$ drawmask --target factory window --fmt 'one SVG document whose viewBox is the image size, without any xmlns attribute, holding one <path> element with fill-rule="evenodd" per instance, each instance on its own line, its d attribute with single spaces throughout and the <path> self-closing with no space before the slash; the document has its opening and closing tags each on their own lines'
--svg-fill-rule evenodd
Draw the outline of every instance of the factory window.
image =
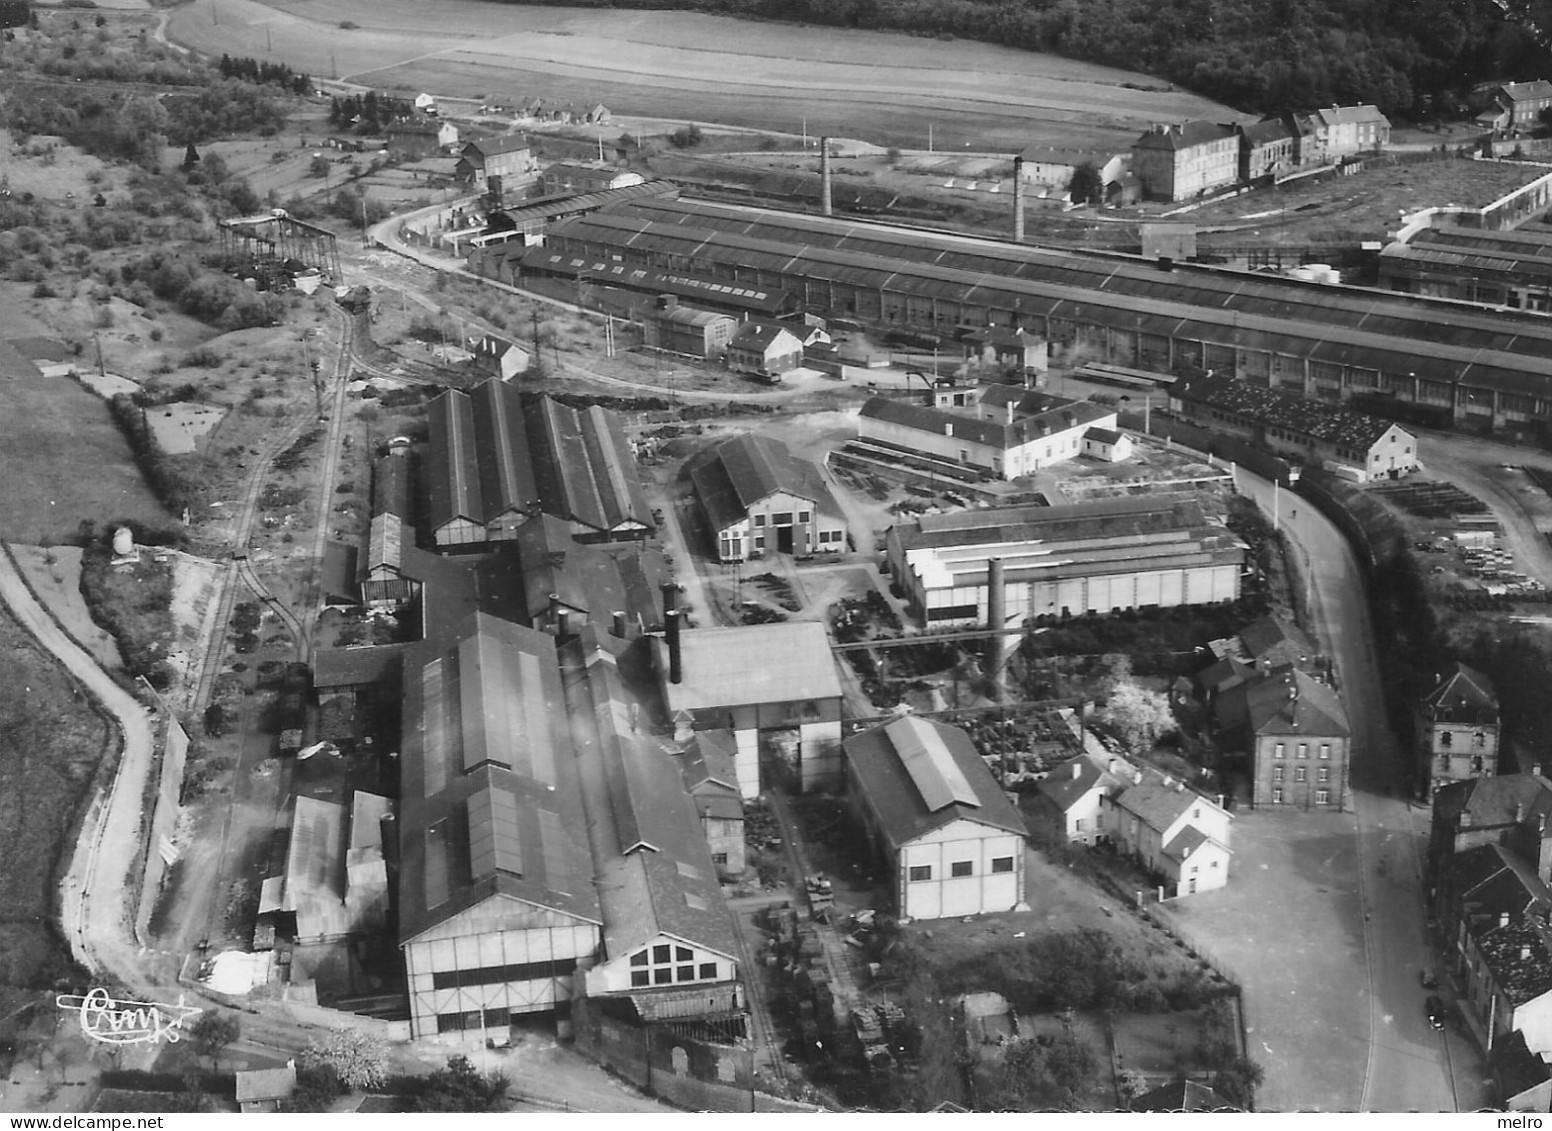
<svg viewBox="0 0 1552 1131">
<path fill-rule="evenodd" d="M 1331 747 L 1329 743 L 1322 743 L 1320 747 L 1320 753 L 1319 755 L 1321 759 L 1330 759 Z"/>
<path fill-rule="evenodd" d="M 671 967 L 656 967 L 653 971 L 653 980 L 654 984 L 671 984 L 673 971 Z"/>
<path fill-rule="evenodd" d="M 668 963 L 671 959 L 671 946 L 664 944 L 660 944 L 653 947 L 652 956 L 654 964 Z"/>
<path fill-rule="evenodd" d="M 567 976 L 574 973 L 577 964 L 575 959 L 557 959 L 553 960 L 433 972 L 433 985 L 435 989 L 448 989 Z M 633 955 L 630 963 L 634 966 L 643 965 Z M 644 951 L 639 957 L 645 962 Z"/>
<path fill-rule="evenodd" d="M 644 987 L 650 985 L 650 973 L 646 970 L 635 970 L 631 972 L 631 985 L 634 987 Z"/>
<path fill-rule="evenodd" d="M 629 962 L 631 966 L 645 966 L 648 962 L 648 956 L 646 952 L 642 951 L 630 956 Z"/>
<path fill-rule="evenodd" d="M 1004 873 L 1011 873 L 1014 869 L 1014 858 L 1010 856 L 993 858 L 991 864 L 991 870 L 993 874 Z"/>
<path fill-rule="evenodd" d="M 759 527 L 764 527 L 766 524 L 766 514 L 757 514 L 753 516 L 754 526 Z"/>
<path fill-rule="evenodd" d="M 951 864 L 951 877 L 967 877 L 973 874 L 973 861 L 956 861 Z"/>
<path fill-rule="evenodd" d="M 1284 767 L 1274 767 L 1272 779 L 1275 782 L 1281 782 L 1284 778 Z"/>
<path fill-rule="evenodd" d="M 695 980 L 695 973 L 693 965 L 683 965 L 676 968 L 676 980 L 681 982 Z"/>
<path fill-rule="evenodd" d="M 1329 769 L 1323 767 L 1318 770 L 1316 780 L 1323 783 L 1329 781 Z"/>
<path fill-rule="evenodd" d="M 1301 743 L 1298 744 L 1298 757 L 1303 759 L 1308 757 L 1309 748 L 1307 743 Z"/>
<path fill-rule="evenodd" d="M 1285 743 L 1277 742 L 1274 747 L 1274 757 L 1280 759 L 1285 758 Z"/>
<path fill-rule="evenodd" d="M 688 948 L 684 947 L 675 947 L 675 959 L 679 962 L 683 962 L 692 960 L 694 956 L 692 951 Z"/>
<path fill-rule="evenodd" d="M 910 866 L 908 874 L 908 880 L 914 882 L 932 880 L 932 865 L 921 865 L 919 866 Z"/>
<path fill-rule="evenodd" d="M 788 526 L 792 525 L 793 519 L 793 512 L 778 512 L 772 515 L 772 524 L 778 526 Z"/>
<path fill-rule="evenodd" d="M 1295 782 L 1302 782 L 1306 781 L 1306 770 L 1302 767 L 1300 767 L 1295 770 Z"/>
<path fill-rule="evenodd" d="M 1316 790 L 1315 797 L 1315 803 L 1322 805 L 1329 803 L 1329 791 L 1324 789 Z"/>
<path fill-rule="evenodd" d="M 957 619 L 977 619 L 980 615 L 979 605 L 974 604 L 967 605 L 932 607 L 927 610 L 927 617 L 928 621 Z"/>
<path fill-rule="evenodd" d="M 1283 801 L 1283 789 L 1274 789 L 1273 792 L 1272 800 L 1274 804 L 1281 804 Z"/>
<path fill-rule="evenodd" d="M 804 523 L 810 522 L 812 518 L 812 512 L 806 510 L 798 512 L 798 521 Z"/>
<path fill-rule="evenodd" d="M 726 866 L 728 862 L 728 853 L 713 853 L 712 856 L 714 866 L 722 867 Z"/>
</svg>

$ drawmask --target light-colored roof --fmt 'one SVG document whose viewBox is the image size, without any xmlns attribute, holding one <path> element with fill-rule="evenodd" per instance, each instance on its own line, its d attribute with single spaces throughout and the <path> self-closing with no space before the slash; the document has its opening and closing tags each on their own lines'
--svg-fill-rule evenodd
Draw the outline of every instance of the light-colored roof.
<svg viewBox="0 0 1552 1131">
<path fill-rule="evenodd" d="M 345 934 L 349 927 L 344 901 L 345 811 L 341 804 L 300 795 L 295 801 L 289 846 L 285 865 L 282 910 L 295 912 L 299 937 Z"/>
<path fill-rule="evenodd" d="M 1372 104 L 1350 106 L 1321 108 L 1315 112 L 1326 125 L 1379 123 L 1386 126 L 1390 125 L 1389 120 Z"/>
<path fill-rule="evenodd" d="M 730 342 L 730 348 L 755 351 L 763 353 L 782 341 L 784 337 L 790 340 L 789 349 L 801 347 L 802 343 L 796 334 L 784 327 L 761 321 L 747 321 L 742 323 Z"/>
<path fill-rule="evenodd" d="M 283 1066 L 272 1068 L 241 1070 L 236 1072 L 236 1100 L 240 1103 L 249 1103 L 290 1098 L 296 1088 L 296 1070 L 294 1061 Z"/>
<path fill-rule="evenodd" d="M 366 848 L 382 848 L 382 821 L 393 814 L 393 802 L 389 798 L 376 794 L 358 790 L 353 792 L 349 845 L 350 850 Z"/>
<path fill-rule="evenodd" d="M 683 682 L 664 684 L 670 711 L 742 705 L 837 699 L 843 694 L 825 627 L 820 622 L 788 622 L 762 625 L 690 629 L 680 632 Z"/>
<path fill-rule="evenodd" d="M 1503 84 L 1499 89 L 1510 101 L 1525 101 L 1552 98 L 1552 82 L 1543 79 Z"/>
</svg>

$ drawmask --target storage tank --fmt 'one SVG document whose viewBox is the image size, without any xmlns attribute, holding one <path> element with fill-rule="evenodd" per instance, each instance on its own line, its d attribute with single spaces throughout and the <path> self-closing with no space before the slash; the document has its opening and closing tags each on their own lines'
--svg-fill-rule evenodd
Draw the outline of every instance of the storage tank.
<svg viewBox="0 0 1552 1131">
<path fill-rule="evenodd" d="M 134 553 L 133 535 L 131 529 L 125 526 L 120 526 L 114 532 L 112 545 L 115 556 L 120 557 L 128 557 Z"/>
</svg>

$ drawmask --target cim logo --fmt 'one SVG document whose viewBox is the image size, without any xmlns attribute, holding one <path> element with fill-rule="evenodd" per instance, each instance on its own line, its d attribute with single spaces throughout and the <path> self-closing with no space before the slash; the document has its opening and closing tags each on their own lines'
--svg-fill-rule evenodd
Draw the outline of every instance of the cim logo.
<svg viewBox="0 0 1552 1131">
<path fill-rule="evenodd" d="M 85 995 L 57 995 L 56 1004 L 62 1011 L 77 1013 L 82 1033 L 89 1039 L 107 1044 L 176 1043 L 181 1040 L 183 1023 L 203 1010 L 183 1005 L 182 994 L 176 1005 L 116 1000 L 103 988 L 93 988 Z"/>
</svg>

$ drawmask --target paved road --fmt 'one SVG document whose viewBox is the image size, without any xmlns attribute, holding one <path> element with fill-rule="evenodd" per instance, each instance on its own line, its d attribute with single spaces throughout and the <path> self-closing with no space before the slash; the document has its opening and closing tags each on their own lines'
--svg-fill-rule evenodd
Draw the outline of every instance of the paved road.
<svg viewBox="0 0 1552 1131">
<path fill-rule="evenodd" d="M 1385 717 L 1371 624 L 1358 565 L 1346 540 L 1315 508 L 1284 493 L 1280 508 L 1284 530 L 1309 570 L 1316 630 L 1333 657 L 1353 731 L 1352 801 L 1357 823 L 1358 889 L 1364 913 L 1362 930 L 1369 999 L 1369 1052 L 1358 1109 L 1377 1111 L 1468 1111 L 1483 1102 L 1483 1072 L 1474 1046 L 1451 1030 L 1443 1036 L 1427 1027 L 1419 971 L 1434 962 L 1425 929 L 1421 867 L 1427 823 L 1426 810 L 1414 808 L 1397 782 L 1400 754 Z M 1271 486 L 1241 473 L 1239 487 L 1271 513 Z M 1254 1002 L 1254 984 L 1246 990 Z"/>
</svg>

